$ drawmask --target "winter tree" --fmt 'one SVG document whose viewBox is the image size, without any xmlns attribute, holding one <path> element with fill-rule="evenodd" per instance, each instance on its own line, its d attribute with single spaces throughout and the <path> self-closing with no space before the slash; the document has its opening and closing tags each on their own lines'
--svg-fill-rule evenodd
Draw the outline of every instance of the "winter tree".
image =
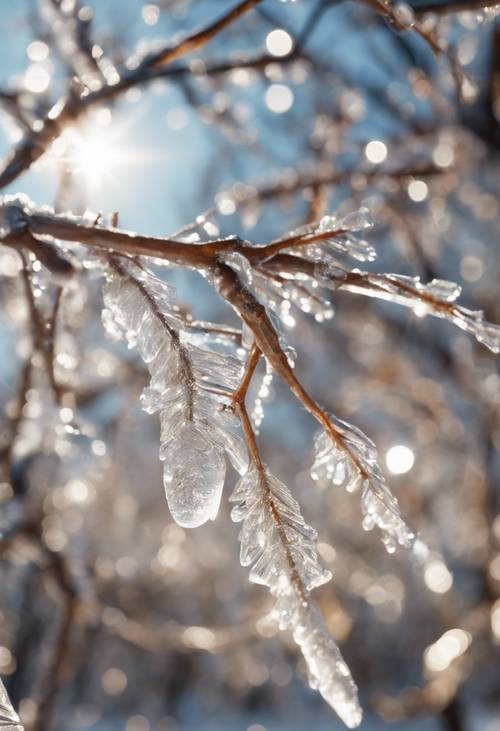
<svg viewBox="0 0 500 731">
<path fill-rule="evenodd" d="M 12 731 L 66 729 L 229 729 L 233 731 L 340 727 L 378 727 L 423 716 L 422 728 L 494 729 L 499 697 L 500 589 L 499 401 L 500 303 L 498 296 L 498 117 L 500 106 L 498 7 L 487 0 L 415 1 L 365 0 L 341 4 L 332 0 L 135 1 L 26 0 L 2 6 L 0 270 L 2 374 L 0 675 L 0 727 Z"/>
</svg>

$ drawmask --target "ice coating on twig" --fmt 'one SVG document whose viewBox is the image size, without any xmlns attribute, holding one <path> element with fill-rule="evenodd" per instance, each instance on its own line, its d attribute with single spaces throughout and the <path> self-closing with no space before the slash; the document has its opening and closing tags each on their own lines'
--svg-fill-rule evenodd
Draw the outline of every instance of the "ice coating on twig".
<svg viewBox="0 0 500 731">
<path fill-rule="evenodd" d="M 243 521 L 240 536 L 241 548 L 240 557 L 242 565 L 250 567 L 250 581 L 265 585 L 276 598 L 275 612 L 281 629 L 290 629 L 305 658 L 311 687 L 318 690 L 349 728 L 359 725 L 362 715 L 357 696 L 356 686 L 337 646 L 325 628 L 321 615 L 307 595 L 310 590 L 327 582 L 332 574 L 320 566 L 316 549 L 316 532 L 304 521 L 299 505 L 286 486 L 263 466 L 262 470 L 251 468 L 239 481 L 230 499 L 235 504 L 231 516 L 235 522 Z"/>
<path fill-rule="evenodd" d="M 267 271 L 252 267 L 246 257 L 237 252 L 231 252 L 223 255 L 222 260 L 241 275 L 246 285 L 267 308 L 288 328 L 293 328 L 296 324 L 292 311 L 294 306 L 306 314 L 312 315 L 318 323 L 331 319 L 335 313 L 331 302 L 318 294 L 318 282 L 304 278 L 300 283 L 284 277 Z"/>
<path fill-rule="evenodd" d="M 405 305 L 413 305 L 420 316 L 428 314 L 447 319 L 466 332 L 472 335 L 481 343 L 495 353 L 500 353 L 500 326 L 484 320 L 484 313 L 480 310 L 470 310 L 460 305 L 454 304 L 461 293 L 461 287 L 453 281 L 435 279 L 426 284 L 422 283 L 419 277 L 410 277 L 391 273 L 383 275 L 371 274 L 367 275 L 368 281 L 393 295 L 387 298 Z"/>
<path fill-rule="evenodd" d="M 373 246 L 360 237 L 360 233 L 368 229 L 373 225 L 369 208 L 363 207 L 340 218 L 330 215 L 324 216 L 320 221 L 302 226 L 292 231 L 276 241 L 284 241 L 301 239 L 300 249 L 293 243 L 293 254 L 318 261 L 334 261 L 332 254 L 343 254 L 360 261 L 372 261 L 376 259 L 376 252 Z M 325 236 L 331 232 L 331 237 Z M 311 244 L 306 243 L 310 238 Z"/>
<path fill-rule="evenodd" d="M 226 407 L 241 376 L 242 366 L 235 358 L 198 347 L 190 341 L 191 337 L 175 310 L 175 290 L 150 272 L 132 263 L 116 264 L 110 268 L 104 290 L 105 309 L 103 317 L 106 328 L 112 335 L 125 338 L 131 348 L 136 346 L 150 373 L 150 383 L 141 396 L 142 407 L 149 413 L 159 412 L 161 425 L 160 458 L 163 462 L 164 485 L 170 510 L 175 521 L 185 527 L 195 527 L 215 518 L 219 507 L 226 472 L 225 453 L 240 473 L 245 471 L 247 464 L 247 451 L 241 439 L 233 430 L 239 424 Z"/>
<path fill-rule="evenodd" d="M 485 321 L 483 311 L 473 311 L 460 306 L 456 306 L 450 318 L 455 325 L 475 337 L 477 341 L 484 345 L 495 354 L 500 353 L 500 325 Z"/>
<path fill-rule="evenodd" d="M 374 443 L 359 429 L 330 415 L 330 420 L 338 436 L 337 440 L 322 430 L 315 435 L 315 460 L 311 470 L 311 475 L 314 480 L 324 480 L 343 487 L 351 493 L 361 488 L 361 506 L 363 517 L 363 529 L 370 530 L 376 526 L 382 531 L 382 539 L 388 552 L 394 552 L 398 544 L 411 548 L 415 541 L 415 535 L 408 527 L 402 518 L 397 500 L 391 493 L 378 463 L 378 455 Z"/>
<path fill-rule="evenodd" d="M 428 298 L 429 306 L 431 306 L 434 300 L 440 303 L 454 303 L 461 293 L 461 287 L 456 283 L 448 280 L 434 279 L 430 282 L 426 284 L 421 282 L 419 277 L 414 277 L 403 275 L 389 273 L 384 275 L 376 274 L 368 274 L 367 276 L 369 281 L 389 292 L 409 297 L 413 294 L 423 295 L 422 302 Z"/>
<path fill-rule="evenodd" d="M 0 729 L 3 731 L 24 731 L 24 727 L 21 722 L 19 717 L 14 710 L 10 701 L 6 690 L 0 678 Z"/>
</svg>

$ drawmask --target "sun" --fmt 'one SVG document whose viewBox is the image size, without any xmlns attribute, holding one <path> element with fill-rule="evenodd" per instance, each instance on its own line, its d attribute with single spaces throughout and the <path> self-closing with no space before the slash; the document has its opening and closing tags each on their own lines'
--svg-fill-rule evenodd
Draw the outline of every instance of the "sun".
<svg viewBox="0 0 500 731">
<path fill-rule="evenodd" d="M 97 118 L 89 118 L 79 124 L 68 127 L 52 145 L 51 154 L 52 163 L 62 166 L 74 176 L 79 185 L 94 193 L 119 186 L 123 181 L 123 174 L 136 164 L 142 164 L 152 157 L 146 150 L 137 148 L 134 144 L 130 134 L 129 125 L 110 123 L 102 124 L 103 115 Z"/>
<path fill-rule="evenodd" d="M 95 124 L 88 123 L 77 128 L 73 127 L 66 130 L 64 134 L 65 147 L 63 160 L 74 175 L 78 176 L 82 181 L 91 186 L 99 188 L 112 182 L 117 179 L 121 167 L 129 162 L 117 135 L 106 128 L 101 127 Z"/>
<path fill-rule="evenodd" d="M 108 177 L 114 177 L 120 164 L 120 154 L 105 138 L 99 129 L 98 133 L 92 133 L 86 136 L 79 135 L 74 146 L 74 151 L 72 157 L 72 161 L 74 164 L 74 171 L 76 174 L 80 173 L 87 181 L 94 184 L 98 184 L 104 181 Z"/>
</svg>

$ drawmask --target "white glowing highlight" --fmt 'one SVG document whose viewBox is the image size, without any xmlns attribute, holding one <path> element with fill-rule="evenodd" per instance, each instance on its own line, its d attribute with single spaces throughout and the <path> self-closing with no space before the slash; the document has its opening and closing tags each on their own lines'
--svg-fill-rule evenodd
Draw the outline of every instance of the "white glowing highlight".
<svg viewBox="0 0 500 731">
<path fill-rule="evenodd" d="M 442 672 L 448 668 L 451 662 L 463 654 L 471 644 L 472 638 L 469 633 L 459 628 L 455 628 L 447 631 L 434 643 L 427 648 L 424 654 L 424 661 L 426 669 L 432 673 Z"/>
<path fill-rule="evenodd" d="M 293 47 L 293 40 L 289 34 L 284 29 L 275 29 L 268 34 L 266 38 L 266 46 L 268 53 L 276 57 L 282 57 L 288 55 L 291 51 Z"/>
<path fill-rule="evenodd" d="M 451 589 L 453 582 L 453 577 L 444 563 L 440 559 L 436 559 L 429 562 L 425 569 L 424 576 L 425 583 L 431 591 L 439 594 L 443 594 L 447 592 Z"/>
<path fill-rule="evenodd" d="M 369 161 L 374 164 L 378 164 L 383 162 L 387 156 L 387 147 L 382 141 L 378 140 L 372 140 L 366 145 L 365 150 L 365 155 Z"/>
<path fill-rule="evenodd" d="M 50 75 L 43 67 L 37 64 L 33 64 L 28 67 L 23 79 L 25 88 L 32 93 L 41 93 L 47 90 L 50 82 Z"/>
<path fill-rule="evenodd" d="M 34 62 L 41 62 L 45 61 L 48 57 L 49 53 L 49 49 L 46 43 L 36 40 L 29 44 L 26 50 L 26 53 L 29 59 Z"/>
<path fill-rule="evenodd" d="M 388 449 L 385 457 L 387 468 L 393 474 L 404 474 L 410 471 L 414 464 L 415 459 L 413 451 L 408 447 L 404 445 L 395 445 Z"/>
<path fill-rule="evenodd" d="M 128 125 L 110 125 L 111 113 L 107 108 L 103 108 L 77 126 L 68 127 L 61 136 L 51 144 L 49 162 L 63 164 L 84 184 L 90 189 L 102 191 L 103 188 L 117 187 L 123 180 L 123 172 L 132 166 L 142 163 L 152 157 L 152 153 L 144 148 L 135 147 L 127 134 Z M 159 160 L 156 153 L 154 159 Z"/>
<path fill-rule="evenodd" d="M 160 10 L 158 6 L 154 4 L 147 4 L 143 6 L 141 12 L 142 18 L 145 24 L 150 26 L 154 26 L 158 22 L 160 14 Z"/>
<path fill-rule="evenodd" d="M 420 180 L 413 180 L 408 187 L 408 194 L 411 199 L 415 202 L 421 202 L 427 198 L 428 194 L 428 186 L 424 181 Z"/>
<path fill-rule="evenodd" d="M 491 612 L 491 628 L 493 636 L 496 642 L 500 644 L 500 600 L 497 600 L 493 605 Z"/>
<path fill-rule="evenodd" d="M 278 114 L 287 112 L 293 104 L 294 99 L 294 95 L 291 89 L 287 86 L 280 84 L 271 84 L 267 90 L 265 96 L 265 102 L 267 107 L 273 112 Z"/>
</svg>

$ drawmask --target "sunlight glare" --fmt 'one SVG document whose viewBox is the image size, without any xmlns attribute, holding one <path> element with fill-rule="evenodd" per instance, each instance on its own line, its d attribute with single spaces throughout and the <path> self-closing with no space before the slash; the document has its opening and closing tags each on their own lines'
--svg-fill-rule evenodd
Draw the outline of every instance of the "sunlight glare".
<svg viewBox="0 0 500 731">
<path fill-rule="evenodd" d="M 77 172 L 82 172 L 85 177 L 90 181 L 97 182 L 101 181 L 104 176 L 112 173 L 113 165 L 116 165 L 116 153 L 109 146 L 102 137 L 96 136 L 94 137 L 81 138 L 75 148 L 74 161 Z"/>
<path fill-rule="evenodd" d="M 139 155 L 139 151 L 132 152 L 130 145 L 126 140 L 122 130 L 101 125 L 101 118 L 80 127 L 67 128 L 57 144 L 53 145 L 53 153 L 86 185 L 93 188 L 101 189 L 119 181 L 119 173 L 120 169 L 135 162 L 140 158 L 144 161 L 147 155 Z"/>
</svg>

